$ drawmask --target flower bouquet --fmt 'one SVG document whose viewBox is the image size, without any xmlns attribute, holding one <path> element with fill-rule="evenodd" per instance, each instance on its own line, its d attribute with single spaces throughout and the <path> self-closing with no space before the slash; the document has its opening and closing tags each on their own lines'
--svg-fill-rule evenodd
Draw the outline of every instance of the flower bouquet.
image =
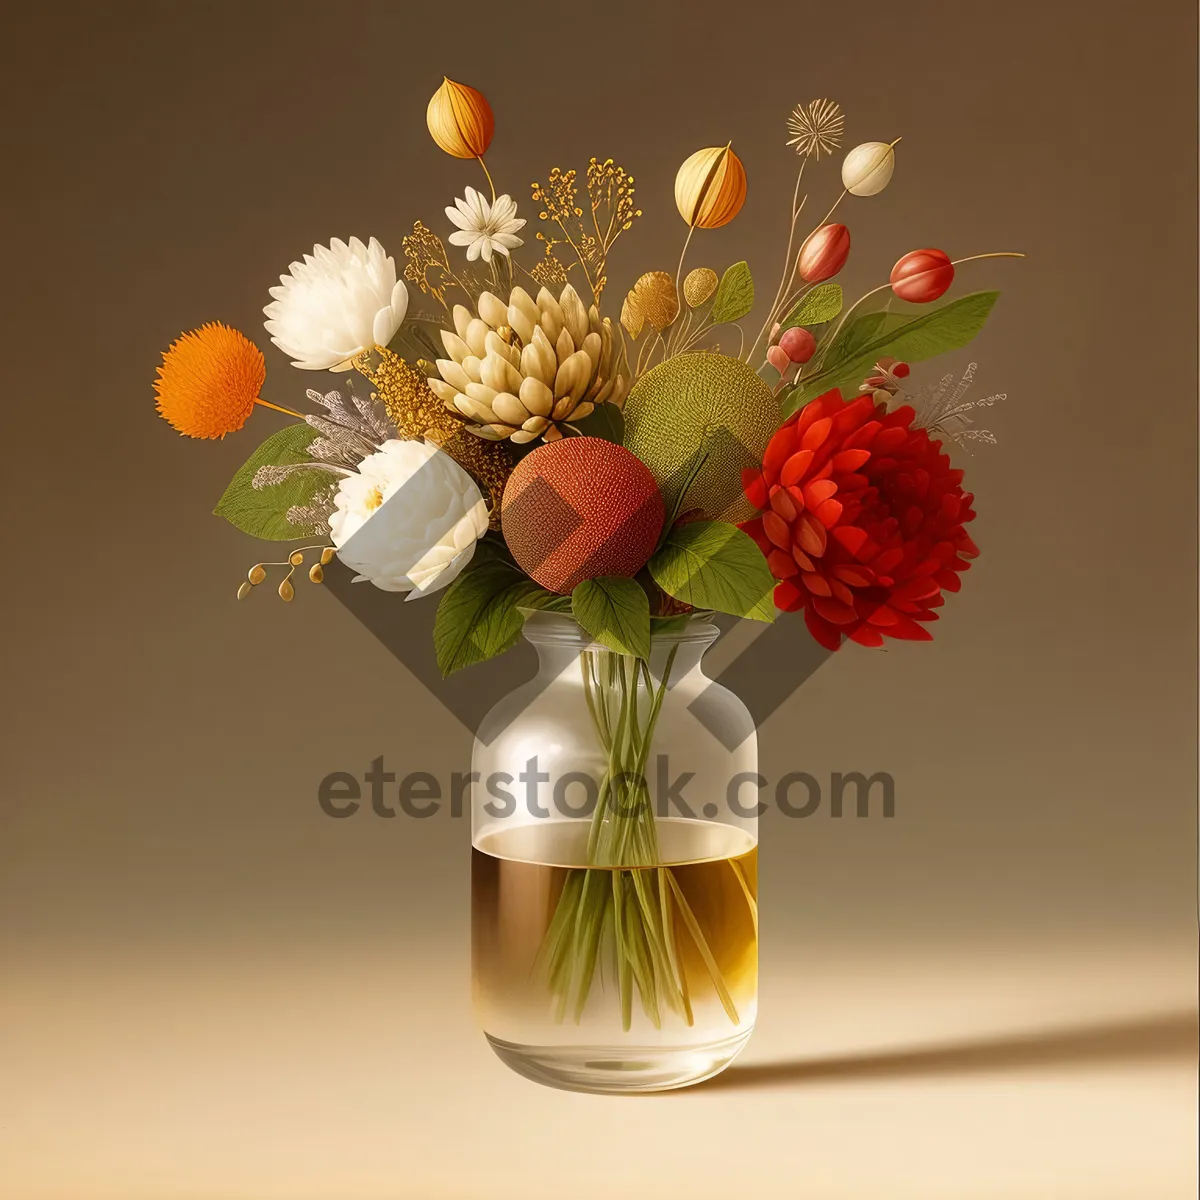
<svg viewBox="0 0 1200 1200">
<path fill-rule="evenodd" d="M 445 209 L 445 238 L 418 219 L 401 241 L 403 272 L 375 238 L 317 245 L 271 287 L 265 330 L 300 370 L 345 376 L 342 390 L 309 389 L 299 409 L 264 398 L 265 357 L 245 335 L 216 322 L 184 334 L 164 353 L 156 384 L 158 412 L 183 435 L 216 439 L 241 429 L 258 405 L 293 418 L 259 445 L 226 488 L 215 511 L 252 536 L 289 545 L 278 561 L 254 563 L 237 592 L 243 600 L 271 578 L 282 601 L 292 601 L 297 569 L 319 584 L 335 557 L 362 582 L 415 599 L 439 593 L 433 638 L 444 675 L 510 650 L 524 632 L 543 656 L 543 673 L 484 723 L 474 761 L 491 798 L 475 803 L 477 993 L 491 1043 L 517 1070 L 552 1083 L 599 1090 L 676 1086 L 719 1070 L 742 1046 L 753 1022 L 757 911 L 754 812 L 671 818 L 650 766 L 665 745 L 702 764 L 706 779 L 756 763 L 748 712 L 699 672 L 714 613 L 763 622 L 797 611 L 822 647 L 927 639 L 946 592 L 955 592 L 977 549 L 968 532 L 973 500 L 945 447 L 992 440 L 971 418 L 997 398 L 966 400 L 974 369 L 913 388 L 911 365 L 968 344 L 986 321 L 998 294 L 987 290 L 944 299 L 963 264 L 998 256 L 917 249 L 900 255 L 885 281 L 848 305 L 837 278 L 850 257 L 851 235 L 838 210 L 887 188 L 899 140 L 862 142 L 843 155 L 826 214 L 801 237 L 808 178 L 843 145 L 844 115 L 827 99 L 796 107 L 786 126 L 799 161 L 780 275 L 757 331 L 746 325 L 757 298 L 749 264 L 688 265 L 702 254 L 703 233 L 733 221 L 747 199 L 747 174 L 731 143 L 696 151 L 678 168 L 674 200 L 686 228 L 679 254 L 639 275 L 616 307 L 608 302 L 609 252 L 640 216 L 633 176 L 611 159 L 590 158 L 583 173 L 555 168 L 531 187 L 529 216 L 495 186 L 485 159 L 495 131 L 492 110 L 479 90 L 445 79 L 428 104 L 428 132 L 448 156 L 477 163 L 478 183 Z M 519 813 L 492 781 L 533 748 L 553 761 L 554 787 L 535 768 L 528 813 Z M 723 749 L 698 748 L 694 716 L 703 698 Z M 565 807 L 559 782 L 581 780 L 586 804 Z"/>
</svg>

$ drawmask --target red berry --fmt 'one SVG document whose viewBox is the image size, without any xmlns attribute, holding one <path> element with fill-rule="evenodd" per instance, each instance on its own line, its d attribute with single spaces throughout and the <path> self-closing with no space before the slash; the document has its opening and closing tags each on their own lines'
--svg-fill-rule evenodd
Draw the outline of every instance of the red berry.
<svg viewBox="0 0 1200 1200">
<path fill-rule="evenodd" d="M 897 362 L 891 369 L 894 376 L 898 378 L 906 378 L 910 373 L 910 368 L 908 364 L 903 362 Z"/>
<path fill-rule="evenodd" d="M 942 296 L 950 286 L 954 278 L 954 267 L 947 255 L 941 250 L 929 248 L 912 251 L 902 257 L 893 267 L 889 281 L 896 296 L 911 303 L 928 303 Z"/>
<path fill-rule="evenodd" d="M 792 363 L 805 363 L 810 360 L 816 349 L 816 343 L 813 334 L 803 327 L 799 326 L 787 329 L 780 338 L 779 345 Z"/>
</svg>

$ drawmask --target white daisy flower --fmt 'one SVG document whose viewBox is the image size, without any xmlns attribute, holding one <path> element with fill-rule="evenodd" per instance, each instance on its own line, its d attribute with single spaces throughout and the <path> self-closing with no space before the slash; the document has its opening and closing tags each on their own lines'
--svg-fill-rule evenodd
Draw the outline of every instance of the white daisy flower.
<svg viewBox="0 0 1200 1200">
<path fill-rule="evenodd" d="M 450 244 L 467 247 L 467 260 L 473 261 L 481 257 L 486 262 L 491 262 L 493 253 L 498 252 L 507 256 L 511 250 L 521 246 L 524 241 L 515 235 L 527 222 L 516 217 L 517 206 L 510 196 L 503 195 L 490 202 L 473 188 L 467 186 L 464 198 L 456 199 L 455 206 L 444 209 L 449 218 L 458 228 L 449 238 Z"/>
</svg>

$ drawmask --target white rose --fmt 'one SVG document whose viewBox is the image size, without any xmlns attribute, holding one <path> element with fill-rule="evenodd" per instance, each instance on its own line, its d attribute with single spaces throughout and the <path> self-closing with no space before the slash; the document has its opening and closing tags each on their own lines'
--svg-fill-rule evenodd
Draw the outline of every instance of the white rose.
<svg viewBox="0 0 1200 1200">
<path fill-rule="evenodd" d="M 488 529 L 488 511 L 480 490 L 469 474 L 449 455 L 430 442 L 391 439 L 359 464 L 357 474 L 342 478 L 329 522 L 338 557 L 359 575 L 356 581 L 368 580 L 383 590 L 410 592 L 409 599 L 446 587 L 472 558 L 476 542 Z"/>
<path fill-rule="evenodd" d="M 365 245 L 353 236 L 347 244 L 334 238 L 329 248 L 316 244 L 311 255 L 290 265 L 290 275 L 280 276 L 280 286 L 269 289 L 274 301 L 264 308 L 265 327 L 275 344 L 293 359 L 293 366 L 309 370 L 339 369 L 361 351 L 388 344 L 401 326 L 408 307 L 408 293 L 403 281 L 398 280 L 394 261 L 374 237 Z"/>
</svg>

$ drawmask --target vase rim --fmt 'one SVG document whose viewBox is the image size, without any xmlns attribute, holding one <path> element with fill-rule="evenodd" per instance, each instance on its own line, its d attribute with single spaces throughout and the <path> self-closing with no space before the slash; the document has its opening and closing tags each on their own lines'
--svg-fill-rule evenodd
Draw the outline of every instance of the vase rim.
<svg viewBox="0 0 1200 1200">
<path fill-rule="evenodd" d="M 581 627 L 571 614 L 544 610 L 526 612 L 522 633 L 532 643 L 554 643 L 575 645 L 584 648 L 592 644 L 607 650 Z M 696 611 L 685 615 L 685 622 L 656 631 L 652 623 L 651 642 L 653 646 L 711 643 L 721 631 L 711 620 L 712 612 Z"/>
</svg>

